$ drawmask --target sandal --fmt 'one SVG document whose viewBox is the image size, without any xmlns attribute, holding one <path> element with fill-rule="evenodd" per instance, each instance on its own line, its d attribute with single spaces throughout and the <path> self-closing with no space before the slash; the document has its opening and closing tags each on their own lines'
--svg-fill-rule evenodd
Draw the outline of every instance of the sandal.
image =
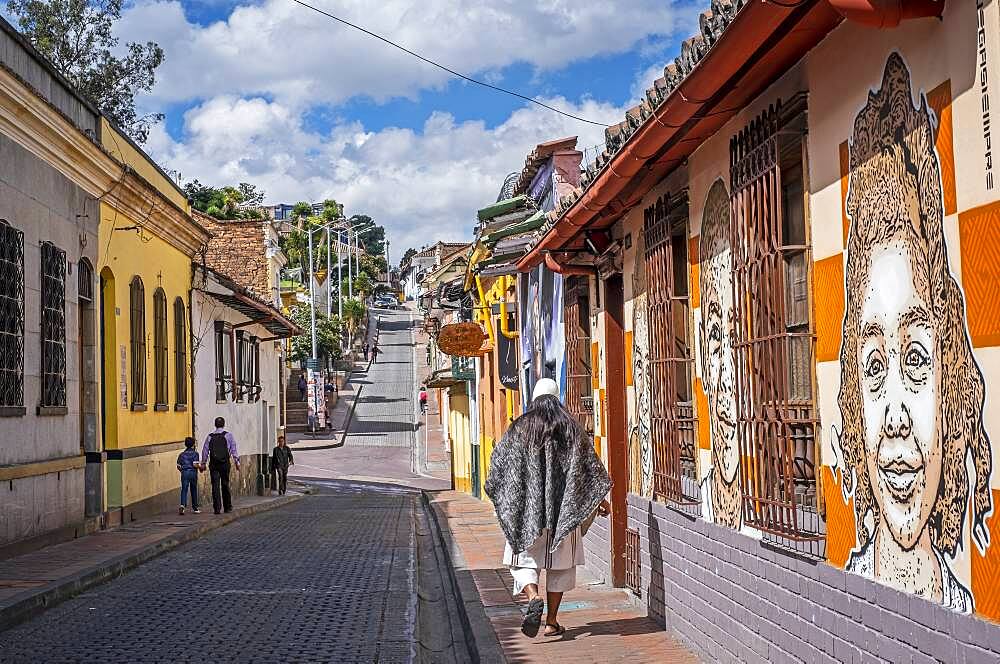
<svg viewBox="0 0 1000 664">
<path fill-rule="evenodd" d="M 555 630 L 551 632 L 543 632 L 543 637 L 555 637 L 560 636 L 565 633 L 565 628 L 558 623 L 552 624 L 546 622 L 546 627 L 555 627 Z"/>
<path fill-rule="evenodd" d="M 529 601 L 526 613 L 522 622 L 521 629 L 522 633 L 530 638 L 537 636 L 541 623 L 541 619 L 544 608 L 544 602 L 541 597 L 536 597 Z"/>
</svg>

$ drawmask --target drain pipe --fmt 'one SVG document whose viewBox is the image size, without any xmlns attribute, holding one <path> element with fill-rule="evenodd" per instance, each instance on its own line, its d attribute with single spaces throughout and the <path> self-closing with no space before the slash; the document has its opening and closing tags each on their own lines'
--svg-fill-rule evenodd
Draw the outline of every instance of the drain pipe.
<svg viewBox="0 0 1000 664">
<path fill-rule="evenodd" d="M 830 5 L 845 18 L 867 26 L 879 29 L 885 29 L 897 27 L 904 20 L 933 17 L 940 18 L 944 8 L 944 0 L 829 0 Z"/>
<path fill-rule="evenodd" d="M 565 265 L 558 263 L 554 257 L 548 252 L 544 252 L 544 262 L 547 268 L 553 272 L 565 276 L 581 275 L 592 276 L 596 275 L 596 271 L 593 267 L 574 265 Z"/>
</svg>

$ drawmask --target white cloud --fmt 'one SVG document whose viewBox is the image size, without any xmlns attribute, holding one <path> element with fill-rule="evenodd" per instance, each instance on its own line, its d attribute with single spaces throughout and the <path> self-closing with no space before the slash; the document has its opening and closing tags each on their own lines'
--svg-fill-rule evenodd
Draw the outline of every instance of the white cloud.
<svg viewBox="0 0 1000 664">
<path fill-rule="evenodd" d="M 414 96 L 419 90 L 443 86 L 449 75 L 372 38 L 322 16 L 288 0 L 264 0 L 260 4 L 236 6 L 225 20 L 204 26 L 189 22 L 178 0 L 140 0 L 125 12 L 117 33 L 130 40 L 159 42 L 166 55 L 150 105 L 228 94 L 268 96 L 291 106 L 303 103 L 335 104 L 361 94 L 380 101 L 397 96 Z M 696 7 L 666 0 L 630 0 L 627 8 L 604 0 L 463 0 L 384 0 L 376 5 L 369 0 L 315 0 L 316 5 L 394 40 L 441 63 L 495 81 L 500 68 L 523 61 L 542 69 L 557 68 L 584 57 L 624 51 L 652 36 L 671 35 L 677 26 L 687 26 Z"/>
<path fill-rule="evenodd" d="M 436 240 L 470 240 L 476 210 L 495 200 L 505 175 L 522 167 L 526 155 L 537 143 L 563 136 L 578 135 L 581 148 L 603 142 L 603 129 L 585 125 L 534 106 L 515 111 L 506 121 L 492 129 L 477 121 L 457 123 L 448 113 L 433 112 L 419 132 L 395 127 L 371 133 L 358 123 L 335 124 L 326 134 L 307 131 L 299 114 L 277 101 L 218 96 L 194 108 L 185 115 L 185 137 L 181 143 L 170 138 L 162 127 L 156 127 L 146 147 L 163 166 L 180 171 L 183 177 L 217 185 L 248 180 L 263 188 L 272 202 L 333 198 L 345 204 L 348 214 L 366 213 L 387 227 L 395 260 L 408 246 L 418 247 Z M 565 110 L 611 123 L 619 120 L 624 109 L 588 100 L 575 105 L 558 98 L 545 101 Z"/>
</svg>

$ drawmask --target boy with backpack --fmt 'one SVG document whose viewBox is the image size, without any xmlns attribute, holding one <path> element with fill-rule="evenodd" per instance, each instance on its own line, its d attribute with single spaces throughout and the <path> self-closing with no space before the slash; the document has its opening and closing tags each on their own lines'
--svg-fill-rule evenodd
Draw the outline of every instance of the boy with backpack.
<svg viewBox="0 0 1000 664">
<path fill-rule="evenodd" d="M 216 428 L 205 440 L 202 453 L 202 466 L 208 465 L 211 477 L 213 507 L 215 514 L 220 514 L 223 509 L 227 513 L 232 511 L 232 502 L 229 484 L 230 458 L 238 471 L 239 469 L 239 458 L 235 439 L 232 434 L 225 429 L 225 419 L 217 416 L 214 423 Z"/>
<path fill-rule="evenodd" d="M 191 506 L 195 515 L 200 513 L 198 498 L 198 487 L 199 457 L 195 447 L 195 439 L 191 437 L 185 437 L 185 450 L 180 453 L 177 459 L 177 468 L 181 474 L 181 484 L 179 514 L 183 515 L 185 511 L 186 495 L 190 492 Z"/>
</svg>

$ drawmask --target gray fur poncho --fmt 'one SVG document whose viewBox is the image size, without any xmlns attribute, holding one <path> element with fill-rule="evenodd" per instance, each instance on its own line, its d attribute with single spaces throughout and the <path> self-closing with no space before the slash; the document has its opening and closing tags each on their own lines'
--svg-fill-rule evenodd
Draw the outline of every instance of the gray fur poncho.
<svg viewBox="0 0 1000 664">
<path fill-rule="evenodd" d="M 515 552 L 525 551 L 547 527 L 553 535 L 552 552 L 563 539 L 592 516 L 610 489 L 611 482 L 607 472 L 583 430 L 578 428 L 573 433 L 572 440 L 529 440 L 518 417 L 492 451 L 485 492 L 493 501 L 499 522 L 507 540 Z"/>
</svg>

